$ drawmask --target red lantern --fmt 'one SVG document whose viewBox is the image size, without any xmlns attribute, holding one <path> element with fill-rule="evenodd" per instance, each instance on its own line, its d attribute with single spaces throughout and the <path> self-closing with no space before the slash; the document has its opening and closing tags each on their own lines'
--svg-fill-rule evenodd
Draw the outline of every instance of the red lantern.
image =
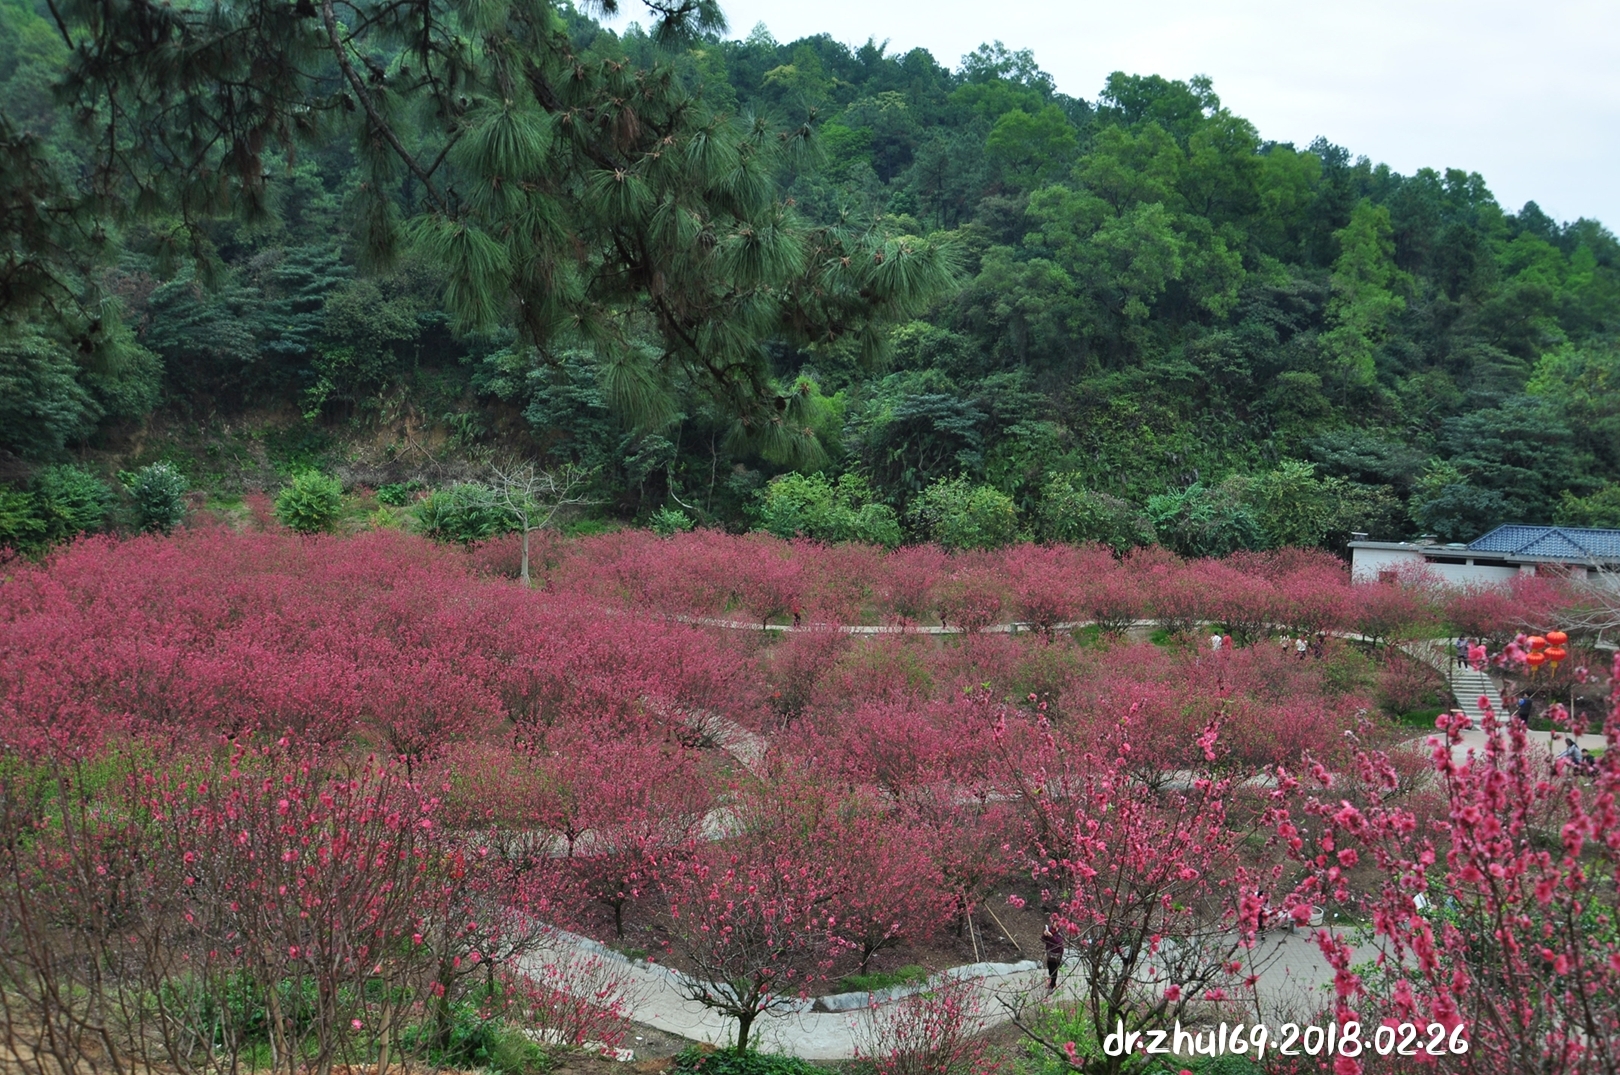
<svg viewBox="0 0 1620 1075">
<path fill-rule="evenodd" d="M 1567 649 L 1562 646 L 1552 646 L 1546 650 L 1545 655 L 1556 669 L 1557 664 L 1566 659 L 1568 655 Z"/>
<path fill-rule="evenodd" d="M 1560 647 L 1564 646 L 1568 640 L 1568 635 L 1564 631 L 1557 630 L 1547 632 L 1546 639 L 1550 645 Z"/>
<path fill-rule="evenodd" d="M 1541 636 L 1531 636 L 1527 639 L 1527 643 L 1533 652 L 1538 652 L 1542 650 L 1547 646 L 1548 640 Z"/>
<path fill-rule="evenodd" d="M 1526 663 L 1530 665 L 1532 672 L 1539 668 L 1547 659 L 1547 655 L 1539 651 L 1528 653 L 1525 657 Z"/>
</svg>

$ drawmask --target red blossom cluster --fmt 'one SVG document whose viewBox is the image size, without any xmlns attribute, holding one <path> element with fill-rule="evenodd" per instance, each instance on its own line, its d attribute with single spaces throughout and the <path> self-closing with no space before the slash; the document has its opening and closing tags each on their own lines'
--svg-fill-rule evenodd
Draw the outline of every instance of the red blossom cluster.
<svg viewBox="0 0 1620 1075">
<path fill-rule="evenodd" d="M 1339 969 L 1340 1011 L 1496 1020 L 1504 1056 L 1528 1039 L 1570 1055 L 1569 1072 L 1592 1070 L 1590 1036 L 1614 1025 L 1595 995 L 1611 987 L 1615 769 L 1558 771 L 1503 731 L 1479 762 L 1361 747 L 1375 666 L 1387 681 L 1416 660 L 1397 644 L 1464 617 L 1488 640 L 1555 613 L 1569 595 L 1552 583 L 1522 583 L 1510 611 L 1478 592 L 1449 596 L 1417 584 L 1353 586 L 1336 560 L 1294 551 L 1189 563 L 1152 548 L 1118 560 L 1103 549 L 1023 547 L 992 553 L 865 549 L 702 533 L 663 538 L 629 531 L 539 547 L 546 583 L 531 591 L 489 574 L 499 550 L 448 551 L 395 533 L 340 539 L 200 530 L 166 538 L 83 541 L 13 575 L 0 590 L 0 944 L 32 1025 L 194 1066 L 222 1044 L 196 1022 L 244 989 L 270 1014 L 229 1049 L 267 1033 L 282 1061 L 315 1064 L 447 1038 L 452 1001 L 470 996 L 557 1039 L 610 1041 L 620 1009 L 612 967 L 573 974 L 546 923 L 646 944 L 683 966 L 693 996 L 737 1018 L 742 1041 L 761 1014 L 794 1006 L 821 981 L 955 932 L 972 944 L 1006 898 L 1041 902 L 1062 921 L 1104 1034 L 1119 1020 L 1193 1018 L 1253 989 L 1261 961 L 1255 941 L 1273 906 L 1368 903 L 1375 928 L 1418 961 L 1382 978 L 1359 978 L 1341 938 L 1322 942 Z M 132 988 L 188 999 L 162 1024 L 191 1028 L 170 1041 L 129 1017 L 85 1014 L 118 1009 L 86 974 L 115 962 Z M 1501 953 L 1479 947 L 1486 933 L 1545 994 L 1599 1013 L 1549 1021 L 1543 1007 L 1477 1008 Z M 965 1014 L 943 1001 L 914 1008 L 890 1030 L 917 1055 L 956 1050 Z M 1409 896 L 1424 891 L 1455 920 L 1412 919 Z M 943 622 L 966 633 L 848 632 L 842 625 L 915 628 Z"/>
<path fill-rule="evenodd" d="M 416 763 L 459 742 L 506 735 L 539 740 L 564 716 L 587 712 L 604 721 L 639 714 L 650 698 L 675 707 L 727 699 L 743 667 L 729 647 L 730 639 L 677 623 L 606 613 L 599 605 L 561 594 L 538 601 L 511 586 L 472 577 L 459 555 L 403 535 L 381 532 L 350 538 L 297 538 L 282 534 L 235 534 L 213 529 L 164 539 L 84 540 L 40 567 L 19 569 L 5 584 L 0 609 L 0 749 L 87 755 L 110 737 L 182 742 L 205 736 L 263 733 L 313 747 L 355 743 Z"/>
<path fill-rule="evenodd" d="M 1571 1075 L 1616 1071 L 1620 1059 L 1620 750 L 1620 696 L 1604 730 L 1608 750 L 1591 765 L 1554 757 L 1517 719 L 1499 723 L 1486 698 L 1484 749 L 1462 750 L 1463 719 L 1442 717 L 1431 743 L 1430 769 L 1441 796 L 1437 805 L 1413 794 L 1388 752 L 1361 751 L 1343 774 L 1318 766 L 1278 787 L 1275 824 L 1304 877 L 1289 899 L 1298 915 L 1313 901 L 1353 907 L 1366 915 L 1383 954 L 1369 967 L 1360 966 L 1345 936 L 1320 932 L 1317 941 L 1336 970 L 1334 1014 L 1369 1025 L 1465 1026 L 1471 1071 L 1508 1073 L 1532 1070 Z M 1370 882 L 1355 883 L 1357 869 L 1374 871 Z M 1358 1062 L 1341 1062 L 1346 1075 L 1364 1070 Z M 1554 707 L 1553 721 L 1567 725 L 1567 714 Z"/>
<path fill-rule="evenodd" d="M 440 1050 L 450 1043 L 452 1006 L 468 993 L 471 980 L 499 972 L 512 989 L 530 989 L 527 963 L 553 932 L 536 916 L 547 908 L 545 895 L 504 861 L 437 828 L 438 800 L 393 762 L 316 759 L 278 745 L 197 752 L 166 759 L 113 755 L 95 762 L 8 763 L 0 788 L 0 983 L 6 991 L 4 1042 L 13 1060 L 50 1058 L 63 1071 L 125 1070 L 130 1059 L 200 1071 L 236 1071 L 260 1046 L 272 1071 L 322 1070 L 370 1056 L 385 1070 L 412 1031 Z M 594 1001 L 601 1026 L 622 1020 L 622 996 L 606 995 Z"/>
</svg>

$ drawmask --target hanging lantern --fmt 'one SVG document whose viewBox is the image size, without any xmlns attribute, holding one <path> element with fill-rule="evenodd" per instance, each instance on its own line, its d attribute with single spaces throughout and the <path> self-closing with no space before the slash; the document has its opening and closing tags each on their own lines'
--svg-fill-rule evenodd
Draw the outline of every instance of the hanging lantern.
<svg viewBox="0 0 1620 1075">
<path fill-rule="evenodd" d="M 1534 635 L 1527 638 L 1527 643 L 1532 652 L 1538 652 L 1546 648 L 1548 640 L 1540 635 Z"/>
<path fill-rule="evenodd" d="M 1560 645 L 1555 645 L 1548 648 L 1545 652 L 1545 656 L 1551 663 L 1551 667 L 1556 670 L 1557 665 L 1568 657 L 1568 652 L 1566 648 Z"/>
<path fill-rule="evenodd" d="M 1560 630 L 1548 631 L 1545 637 L 1547 641 L 1551 646 L 1562 647 L 1568 642 L 1568 634 Z"/>
<path fill-rule="evenodd" d="M 1547 659 L 1547 654 L 1538 650 L 1527 654 L 1525 658 L 1526 662 L 1530 667 L 1533 674 Z"/>
</svg>

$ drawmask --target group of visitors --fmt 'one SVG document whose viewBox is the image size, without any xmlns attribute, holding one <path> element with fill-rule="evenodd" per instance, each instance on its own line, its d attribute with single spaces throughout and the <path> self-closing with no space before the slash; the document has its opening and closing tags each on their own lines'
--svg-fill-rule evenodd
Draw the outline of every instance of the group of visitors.
<svg viewBox="0 0 1620 1075">
<path fill-rule="evenodd" d="M 1285 652 L 1292 651 L 1300 660 L 1304 660 L 1308 655 L 1320 660 L 1325 656 L 1326 646 L 1326 635 L 1322 632 L 1318 632 L 1313 640 L 1303 636 L 1295 638 L 1283 634 L 1280 639 L 1280 644 Z"/>
<path fill-rule="evenodd" d="M 1580 746 L 1572 736 L 1565 734 L 1563 738 L 1564 749 L 1555 756 L 1555 761 L 1564 763 L 1573 771 L 1589 775 L 1596 771 L 1596 757 L 1592 752 Z M 1535 712 L 1533 700 L 1527 691 L 1521 690 L 1512 706 L 1513 718 L 1521 723 L 1526 731 Z M 1578 719 L 1582 724 L 1587 720 L 1587 714 L 1580 713 Z"/>
<path fill-rule="evenodd" d="M 1304 636 L 1296 638 L 1285 635 L 1281 636 L 1280 643 L 1285 652 L 1294 652 L 1301 661 L 1308 655 L 1320 659 L 1325 656 L 1327 636 L 1324 632 L 1318 632 L 1313 641 Z M 1209 636 L 1209 645 L 1213 652 L 1231 651 L 1235 648 L 1232 638 L 1229 634 L 1214 633 Z"/>
<path fill-rule="evenodd" d="M 1565 749 L 1556 757 L 1556 761 L 1564 763 L 1573 770 L 1587 775 L 1595 774 L 1597 759 L 1592 752 L 1582 747 L 1571 737 L 1566 735 L 1564 739 Z"/>
</svg>

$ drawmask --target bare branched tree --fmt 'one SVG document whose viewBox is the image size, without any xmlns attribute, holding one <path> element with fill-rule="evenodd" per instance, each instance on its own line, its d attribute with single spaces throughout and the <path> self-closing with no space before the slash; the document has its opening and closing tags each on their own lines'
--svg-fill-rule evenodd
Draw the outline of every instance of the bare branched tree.
<svg viewBox="0 0 1620 1075">
<path fill-rule="evenodd" d="M 522 543 L 520 578 L 524 586 L 530 585 L 530 534 L 552 524 L 563 509 L 593 503 L 587 496 L 587 484 L 595 471 L 568 463 L 556 470 L 542 470 L 530 462 L 499 461 L 491 465 L 491 487 L 500 506 L 511 513 L 514 528 L 521 534 Z"/>
<path fill-rule="evenodd" d="M 1579 597 L 1576 603 L 1558 613 L 1558 626 L 1571 631 L 1592 632 L 1600 641 L 1605 632 L 1620 631 L 1620 570 L 1613 565 L 1591 561 L 1584 579 L 1578 578 L 1571 580 Z"/>
</svg>

